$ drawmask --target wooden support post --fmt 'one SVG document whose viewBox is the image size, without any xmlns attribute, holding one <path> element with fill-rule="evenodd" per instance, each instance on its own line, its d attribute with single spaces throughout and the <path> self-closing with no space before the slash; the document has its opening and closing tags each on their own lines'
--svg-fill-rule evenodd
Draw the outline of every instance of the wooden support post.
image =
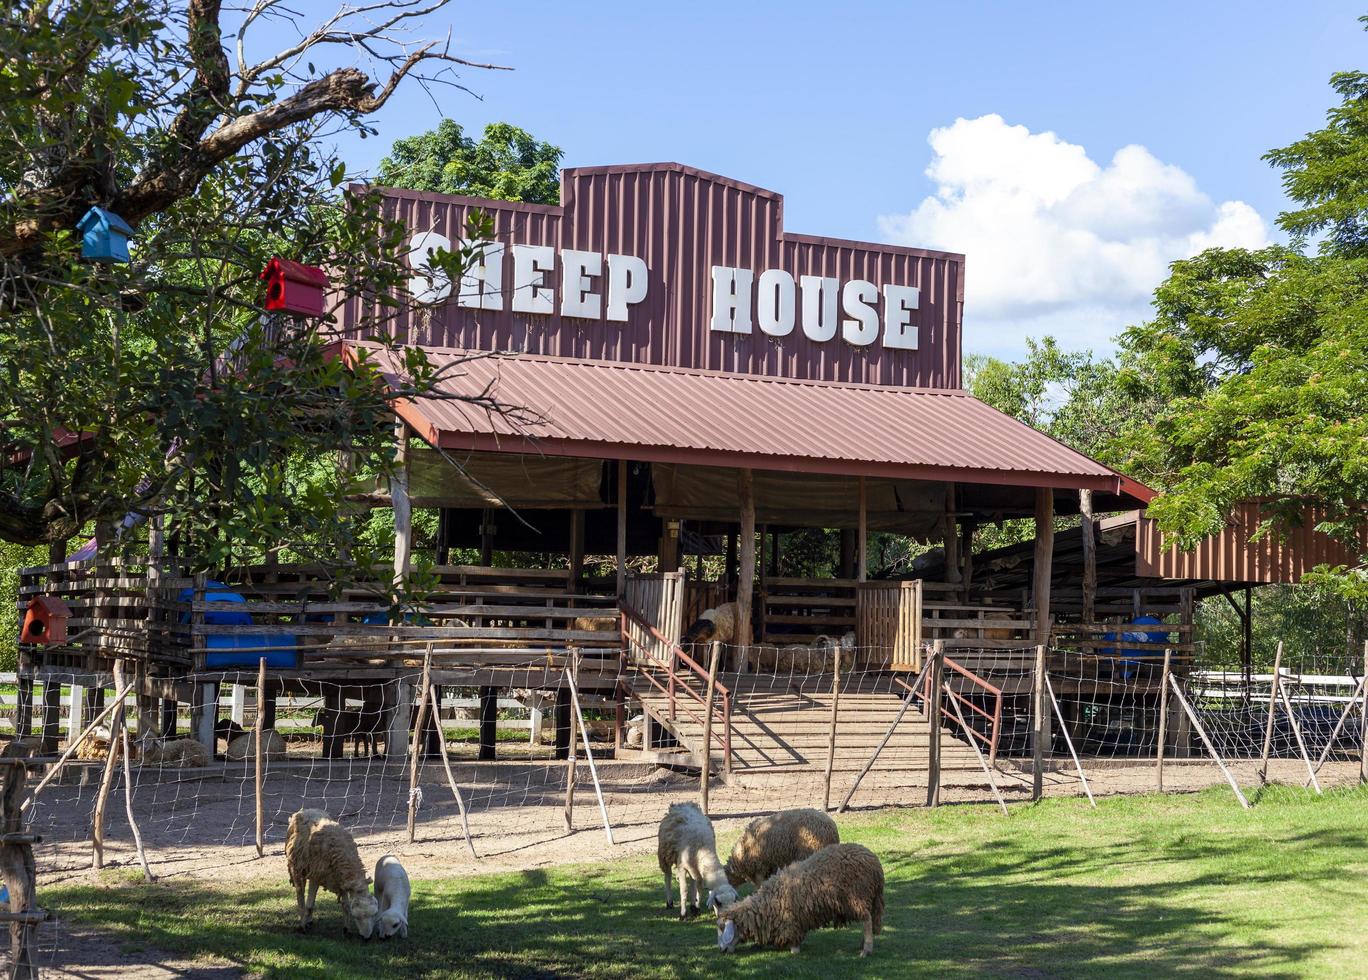
<svg viewBox="0 0 1368 980">
<path fill-rule="evenodd" d="M 1093 511 L 1092 491 L 1088 489 L 1080 489 L 1079 496 L 1083 569 L 1081 589 L 1082 593 L 1082 623 L 1091 625 L 1095 622 L 1095 602 L 1097 583 L 1096 560 L 1095 527 Z"/>
<path fill-rule="evenodd" d="M 1250 805 L 1234 777 L 1216 751 L 1214 746 L 1193 709 L 1183 694 L 1175 676 L 1170 673 L 1169 680 L 1170 687 L 1176 698 L 1191 721 L 1208 752 L 1221 770 L 1244 809 L 1249 809 Z"/>
<path fill-rule="evenodd" d="M 322 731 L 322 754 L 325 759 L 341 759 L 344 755 L 346 737 L 337 733 L 344 705 L 343 691 L 339 685 L 329 683 L 323 690 Z"/>
<path fill-rule="evenodd" d="M 32 730 L 34 682 L 31 676 L 25 676 L 18 679 L 16 714 L 15 720 L 16 732 L 16 738 L 23 739 L 28 738 Z"/>
<path fill-rule="evenodd" d="M 174 699 L 161 699 L 161 719 L 158 727 L 160 736 L 164 739 L 171 739 L 176 737 L 178 728 L 178 702 Z"/>
<path fill-rule="evenodd" d="M 395 426 L 396 454 L 393 472 L 390 479 L 391 499 L 395 529 L 394 560 L 394 580 L 396 584 L 406 581 L 410 568 L 412 544 L 412 509 L 409 494 L 409 453 L 408 446 L 409 436 L 407 424 L 401 420 L 397 420 Z"/>
<path fill-rule="evenodd" d="M 830 810 L 831 785 L 834 766 L 838 725 L 841 666 L 841 648 L 836 645 L 833 656 L 832 705 L 829 726 L 828 747 L 824 778 L 823 812 Z"/>
<path fill-rule="evenodd" d="M 569 741 L 566 764 L 565 798 L 563 812 L 563 818 L 567 832 L 573 831 L 573 811 L 577 761 L 576 722 L 577 714 L 572 710 L 569 716 Z M 567 703 L 572 708 L 577 700 L 573 689 L 577 682 L 578 668 L 577 655 L 572 649 L 570 657 L 570 667 L 567 668 L 565 680 L 569 686 L 564 693 L 568 694 Z"/>
<path fill-rule="evenodd" d="M 6 765 L 3 796 L 0 800 L 0 873 L 9 892 L 7 917 L 9 924 L 11 949 L 9 977 L 37 980 L 38 971 L 32 960 L 32 928 L 48 918 L 36 905 L 36 869 L 31 846 L 38 838 L 34 835 L 24 833 L 21 802 L 27 777 L 26 767 L 22 765 Z M 23 757 L 31 754 L 30 748 L 21 740 L 4 747 L 4 757 Z"/>
<path fill-rule="evenodd" d="M 156 881 L 151 871 L 133 809 L 132 794 L 133 779 L 131 765 L 131 750 L 124 702 L 129 685 L 124 684 L 122 660 L 115 660 L 113 669 L 115 690 L 125 692 L 114 701 L 114 721 L 112 725 L 109 749 L 111 757 L 121 748 L 124 782 L 125 813 L 146 883 L 150 884 Z M 117 742 L 113 733 L 115 728 L 118 732 Z"/>
<path fill-rule="evenodd" d="M 1158 710 L 1158 726 L 1156 768 L 1157 791 L 1164 792 L 1164 764 L 1167 734 L 1168 690 L 1168 678 L 1171 672 L 1171 663 L 1172 649 L 1165 649 L 1161 677 L 1161 686 Z"/>
<path fill-rule="evenodd" d="M 216 754 L 217 742 L 215 727 L 218 709 L 219 684 L 215 682 L 200 682 L 195 684 L 191 723 L 193 737 L 208 748 L 211 755 Z"/>
<path fill-rule="evenodd" d="M 839 532 L 839 578 L 854 578 L 856 564 L 857 540 L 858 535 L 856 529 L 842 528 Z"/>
<path fill-rule="evenodd" d="M 1274 725 L 1275 712 L 1281 680 L 1281 662 L 1283 651 L 1283 642 L 1279 641 L 1276 651 L 1268 705 L 1259 773 L 1260 783 L 1267 783 L 1267 772 L 1271 750 Z"/>
<path fill-rule="evenodd" d="M 422 744 L 422 751 L 424 759 L 435 757 L 439 751 L 439 747 L 445 740 L 445 733 L 440 708 L 445 692 L 442 685 L 434 684 L 431 689 L 435 694 L 435 703 L 439 706 L 432 710 L 429 716 Z M 494 719 L 497 723 L 497 689 L 494 689 Z"/>
<path fill-rule="evenodd" d="M 740 508 L 739 554 L 737 596 L 738 621 L 736 632 L 736 652 L 738 668 L 744 673 L 748 649 L 753 641 L 751 618 L 755 571 L 755 537 L 756 523 L 753 474 L 747 467 L 737 470 L 738 492 Z"/>
<path fill-rule="evenodd" d="M 1038 645 L 1048 646 L 1050 642 L 1050 601 L 1054 536 L 1053 515 L 1053 491 L 1048 488 L 1038 488 L 1036 492 L 1035 515 L 1034 579 L 1033 588 L 1036 616 L 1035 638 Z"/>
<path fill-rule="evenodd" d="M 618 460 L 616 531 L 616 594 L 620 598 L 625 595 L 627 569 L 628 499 L 628 468 L 630 464 L 625 460 Z"/>
<path fill-rule="evenodd" d="M 71 742 L 85 726 L 86 713 L 89 703 L 86 693 L 86 688 L 73 684 L 70 688 L 67 728 L 67 742 Z"/>
<path fill-rule="evenodd" d="M 610 845 L 615 844 L 603 794 L 597 774 L 596 766 L 590 743 L 590 739 L 576 691 L 576 679 L 578 671 L 578 655 L 573 658 L 576 666 L 574 674 L 570 676 L 570 690 L 575 719 L 582 739 L 601 816 L 606 837 Z M 571 801 L 567 799 L 567 807 Z"/>
<path fill-rule="evenodd" d="M 468 821 L 468 816 L 464 801 L 451 767 L 445 737 L 438 740 L 440 754 L 446 778 L 458 807 L 459 814 L 461 819 L 464 837 L 473 859 L 477 857 L 474 847 Z M 440 717 L 440 701 L 435 687 L 429 690 L 430 706 L 435 715 Z"/>
<path fill-rule="evenodd" d="M 570 720 L 571 708 L 570 699 L 567 692 L 562 689 L 556 692 L 556 698 L 554 714 L 555 730 L 555 751 L 554 756 L 556 760 L 565 760 L 569 756 L 570 736 Z M 651 748 L 648 744 L 644 748 Z"/>
<path fill-rule="evenodd" d="M 1046 649 L 1044 645 L 1037 645 L 1036 650 L 1032 696 L 1032 800 L 1039 800 L 1043 794 L 1043 776 L 1046 732 L 1045 711 Z"/>
<path fill-rule="evenodd" d="M 483 761 L 491 761 L 497 758 L 497 710 L 498 688 L 483 685 L 479 690 L 479 737 L 478 760 Z"/>
<path fill-rule="evenodd" d="M 868 561 L 868 533 L 867 488 L 865 476 L 858 476 L 858 498 L 856 564 L 856 579 L 861 582 L 867 581 Z"/>
<path fill-rule="evenodd" d="M 391 710 L 385 737 L 385 752 L 387 758 L 403 759 L 403 752 L 407 750 L 409 744 L 410 728 L 415 699 L 414 685 L 412 681 L 400 679 L 394 686 L 394 703 Z"/>
<path fill-rule="evenodd" d="M 579 592 L 583 575 L 585 531 L 585 512 L 579 508 L 569 511 L 569 537 L 568 552 L 569 574 L 569 591 L 574 594 Z"/>
<path fill-rule="evenodd" d="M 422 731 L 424 727 L 430 697 L 431 683 L 430 675 L 431 665 L 432 644 L 429 643 L 425 653 L 418 704 L 417 722 L 414 728 L 410 757 L 407 829 L 409 843 L 413 843 L 416 836 L 416 821 L 420 798 L 419 779 Z"/>
<path fill-rule="evenodd" d="M 713 642 L 709 644 L 710 652 L 709 667 L 704 708 L 702 747 L 700 765 L 700 807 L 705 815 L 709 813 L 709 790 L 710 786 L 712 725 L 714 709 L 716 679 L 722 646 L 721 642 Z"/>
<path fill-rule="evenodd" d="M 235 683 L 229 686 L 230 714 L 231 720 L 238 725 L 243 725 L 246 715 L 246 685 Z"/>
<path fill-rule="evenodd" d="M 944 497 L 944 511 L 942 517 L 942 529 L 944 580 L 948 583 L 956 584 L 960 583 L 959 536 L 957 524 L 956 497 L 956 484 L 947 482 Z"/>
<path fill-rule="evenodd" d="M 927 807 L 938 806 L 940 795 L 941 741 L 942 724 L 941 713 L 944 649 L 942 640 L 935 640 L 926 692 L 926 704 L 928 727 L 928 772 Z"/>
<path fill-rule="evenodd" d="M 267 703 L 266 682 L 266 660 L 263 656 L 259 661 L 256 690 L 257 708 L 254 723 L 255 736 L 254 741 L 255 840 L 255 844 L 258 857 L 264 857 L 264 757 L 265 707 Z"/>
<path fill-rule="evenodd" d="M 485 508 L 481 514 L 480 537 L 480 566 L 489 568 L 493 563 L 494 532 L 493 517 L 493 509 Z"/>
<path fill-rule="evenodd" d="M 41 734 L 40 751 L 46 756 L 56 751 L 60 733 L 60 712 L 61 682 L 50 674 L 44 677 L 41 710 Z"/>
<path fill-rule="evenodd" d="M 110 738 L 101 780 L 93 812 L 92 823 L 92 870 L 100 870 L 104 864 L 104 834 L 107 803 L 120 753 L 118 749 L 123 713 L 120 709 L 123 703 L 122 699 L 115 702 L 110 723 Z M 73 687 L 73 705 L 78 701 Z"/>
</svg>

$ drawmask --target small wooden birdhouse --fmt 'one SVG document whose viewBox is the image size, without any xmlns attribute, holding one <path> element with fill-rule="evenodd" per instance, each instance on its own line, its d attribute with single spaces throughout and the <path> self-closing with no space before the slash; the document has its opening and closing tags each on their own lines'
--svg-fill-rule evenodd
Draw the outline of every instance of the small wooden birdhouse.
<svg viewBox="0 0 1368 980">
<path fill-rule="evenodd" d="M 67 624 L 72 612 L 67 604 L 59 598 L 47 596 L 37 596 L 29 603 L 22 626 L 20 638 L 20 643 L 52 645 L 61 644 L 67 642 Z"/>
<path fill-rule="evenodd" d="M 264 309 L 271 311 L 281 311 L 303 316 L 322 317 L 324 308 L 324 293 L 328 284 L 327 275 L 319 268 L 274 256 L 259 277 L 268 283 Z"/>
<path fill-rule="evenodd" d="M 130 261 L 129 240 L 134 230 L 117 214 L 99 207 L 91 207 L 78 223 L 77 230 L 83 235 L 82 246 L 82 256 L 85 260 L 107 263 L 126 263 Z"/>
</svg>

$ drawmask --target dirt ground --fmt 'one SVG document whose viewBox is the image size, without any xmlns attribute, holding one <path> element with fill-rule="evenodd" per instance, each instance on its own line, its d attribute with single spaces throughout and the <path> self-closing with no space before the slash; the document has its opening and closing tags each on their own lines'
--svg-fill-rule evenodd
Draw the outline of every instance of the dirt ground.
<svg viewBox="0 0 1368 980">
<path fill-rule="evenodd" d="M 265 858 L 257 858 L 254 846 L 254 799 L 250 782 L 229 776 L 139 783 L 134 808 L 154 875 L 165 880 L 257 881 L 274 875 L 286 889 L 283 846 L 288 815 L 303 804 L 324 806 L 353 830 L 365 861 L 393 852 L 418 880 L 607 860 L 653 852 L 657 822 L 669 803 L 698 799 L 698 778 L 644 764 L 607 762 L 598 766 L 614 841 L 605 835 L 589 769 L 578 768 L 573 832 L 563 825 L 565 765 L 503 763 L 491 769 L 460 766 L 455 776 L 464 790 L 476 858 L 465 843 L 463 823 L 439 765 L 425 767 L 415 842 L 406 839 L 407 773 L 398 765 L 289 770 L 268 779 Z M 130 951 L 78 925 L 62 921 L 59 917 L 39 928 L 41 966 L 52 975 L 67 977 L 225 977 L 239 975 L 231 965 L 180 961 L 150 949 Z M 90 880 L 89 814 L 96 788 L 78 783 L 54 787 L 35 811 L 33 824 L 46 840 L 37 849 L 40 902 L 44 886 Z M 753 815 L 786 807 L 821 805 L 822 775 L 809 770 L 755 791 L 713 784 L 710 809 L 720 834 L 738 828 Z M 852 810 L 925 804 L 924 772 L 876 770 L 866 778 L 852 804 Z M 1108 761 L 1087 768 L 1088 783 L 1096 797 L 1154 791 L 1154 762 Z M 1165 790 L 1185 793 L 1225 782 L 1220 770 L 1208 760 L 1182 760 L 1165 765 Z M 108 810 L 106 867 L 138 867 L 121 799 L 114 797 Z M 942 803 L 993 805 L 992 789 L 982 771 L 945 774 Z M 995 776 L 1008 803 L 1029 800 L 1032 777 L 1022 764 L 1003 759 Z M 1045 773 L 1045 794 L 1054 796 L 1082 795 L 1082 785 L 1075 771 L 1059 769 Z M 1269 780 L 1299 786 L 1306 778 L 1306 767 L 1296 760 L 1274 760 Z M 1321 772 L 1322 787 L 1357 782 L 1358 763 L 1331 762 Z M 1237 780 L 1247 789 L 1258 785 L 1257 761 L 1234 764 Z M 841 773 L 832 785 L 834 807 L 855 776 Z"/>
</svg>

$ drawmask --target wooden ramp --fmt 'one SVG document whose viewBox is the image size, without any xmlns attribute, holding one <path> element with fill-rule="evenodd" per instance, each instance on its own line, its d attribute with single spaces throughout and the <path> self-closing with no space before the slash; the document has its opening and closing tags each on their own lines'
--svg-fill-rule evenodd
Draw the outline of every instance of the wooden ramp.
<svg viewBox="0 0 1368 980">
<path fill-rule="evenodd" d="M 797 678 L 760 674 L 739 675 L 728 673 L 718 677 L 732 692 L 732 785 L 749 789 L 791 792 L 798 786 L 811 786 L 816 799 L 820 800 L 829 741 L 832 675 L 813 675 Z M 832 785 L 833 802 L 840 801 L 896 717 L 905 691 L 885 675 L 860 674 L 845 683 L 841 692 Z M 861 788 L 879 789 L 881 797 L 898 790 L 926 786 L 928 755 L 928 725 L 919 704 L 908 710 Z M 666 729 L 690 752 L 699 752 L 702 744 L 701 702 L 680 694 L 675 719 L 669 717 L 669 697 L 640 675 L 634 682 L 634 693 L 651 720 Z M 942 785 L 978 785 L 986 779 L 972 749 L 946 729 L 942 731 Z M 713 766 L 718 768 L 722 761 L 714 724 Z M 689 686 L 701 692 L 703 687 L 692 679 Z"/>
</svg>

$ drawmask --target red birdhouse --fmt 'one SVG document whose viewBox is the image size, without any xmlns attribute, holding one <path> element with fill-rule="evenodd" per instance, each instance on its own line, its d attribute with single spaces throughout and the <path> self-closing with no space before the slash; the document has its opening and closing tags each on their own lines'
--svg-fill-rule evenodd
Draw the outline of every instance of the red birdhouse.
<svg viewBox="0 0 1368 980">
<path fill-rule="evenodd" d="M 38 596 L 31 601 L 27 609 L 22 626 L 20 639 L 20 643 L 52 645 L 65 643 L 67 639 L 67 623 L 71 615 L 71 610 L 64 601 L 56 597 Z"/>
<path fill-rule="evenodd" d="M 259 277 L 267 283 L 265 306 L 266 311 L 281 311 L 301 316 L 322 317 L 324 308 L 324 294 L 329 279 L 320 268 L 280 258 L 274 256 Z"/>
</svg>

